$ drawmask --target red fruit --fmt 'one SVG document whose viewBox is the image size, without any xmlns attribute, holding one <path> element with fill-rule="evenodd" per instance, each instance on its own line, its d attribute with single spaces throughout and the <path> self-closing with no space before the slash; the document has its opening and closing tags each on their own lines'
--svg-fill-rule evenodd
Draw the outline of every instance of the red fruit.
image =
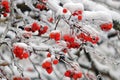
<svg viewBox="0 0 120 80">
<path fill-rule="evenodd" d="M 68 11 L 65 7 L 63 10 L 63 13 L 67 13 Z"/>
<path fill-rule="evenodd" d="M 23 58 L 25 58 L 25 59 L 29 57 L 29 54 L 27 53 L 23 53 Z"/>
<path fill-rule="evenodd" d="M 22 54 L 24 49 L 18 46 L 15 46 L 13 50 L 14 54 L 18 55 L 16 54 Z"/>
<path fill-rule="evenodd" d="M 55 35 L 55 33 L 51 32 L 49 36 L 50 36 L 51 39 L 53 39 Z"/>
<path fill-rule="evenodd" d="M 40 30 L 40 28 L 39 23 L 38 25 L 35 21 L 32 25 L 31 30 L 34 32 L 38 30 Z"/>
<path fill-rule="evenodd" d="M 77 37 L 78 38 L 83 39 L 87 36 L 83 33 L 80 33 Z"/>
<path fill-rule="evenodd" d="M 7 17 L 7 13 L 3 13 L 3 16 L 6 17 Z"/>
<path fill-rule="evenodd" d="M 76 78 L 81 78 L 82 77 L 82 73 L 80 72 L 76 73 L 75 71 L 72 77 L 76 80 L 78 79 Z"/>
<path fill-rule="evenodd" d="M 47 20 L 51 23 L 52 23 L 54 19 L 51 17 Z"/>
<path fill-rule="evenodd" d="M 62 49 L 63 52 L 66 53 L 68 52 L 67 48 Z"/>
<path fill-rule="evenodd" d="M 52 67 L 48 67 L 47 69 L 46 67 L 46 71 L 49 73 L 47 74 L 51 74 L 53 70 L 53 68 Z"/>
<path fill-rule="evenodd" d="M 55 33 L 55 37 L 53 38 L 57 41 L 60 40 L 60 33 L 56 32 L 58 33 Z"/>
<path fill-rule="evenodd" d="M 79 13 L 77 14 L 82 14 L 82 11 L 80 10 L 76 11 Z"/>
<path fill-rule="evenodd" d="M 106 31 L 108 31 L 112 29 L 113 24 L 111 23 L 104 23 L 106 24 L 101 24 L 100 26 L 101 30 Z"/>
<path fill-rule="evenodd" d="M 13 52 L 17 58 L 18 57 L 19 59 L 28 58 L 29 57 L 28 52 L 27 54 L 24 50 L 24 48 L 18 46 L 14 46 L 13 51 Z"/>
<path fill-rule="evenodd" d="M 82 20 L 82 15 L 78 15 L 78 20 Z"/>
<path fill-rule="evenodd" d="M 60 60 L 57 59 L 53 60 L 53 64 L 55 64 L 55 65 L 59 63 L 59 61 Z"/>
<path fill-rule="evenodd" d="M 74 42 L 75 38 L 70 36 L 71 35 L 64 35 L 63 37 L 65 41 L 69 42 L 71 42 L 69 43 Z"/>
<path fill-rule="evenodd" d="M 2 4 L 3 7 L 8 8 L 9 6 L 9 2 L 7 0 L 3 0 L 1 4 Z"/>
<path fill-rule="evenodd" d="M 51 32 L 49 36 L 50 36 L 50 38 L 55 40 L 56 41 L 60 40 L 60 33 L 58 32 Z"/>
<path fill-rule="evenodd" d="M 46 71 L 50 74 L 53 70 L 51 62 L 47 61 L 42 64 L 42 68 L 46 69 Z"/>
<path fill-rule="evenodd" d="M 73 76 L 72 77 L 76 80 L 77 80 L 78 77 L 77 74 L 73 74 Z"/>
<path fill-rule="evenodd" d="M 43 31 L 47 31 L 48 30 L 48 26 L 44 26 L 43 29 Z"/>
<path fill-rule="evenodd" d="M 48 52 L 47 57 L 51 57 L 51 54 L 49 53 Z"/>
<path fill-rule="evenodd" d="M 80 44 L 76 42 L 74 42 L 69 45 L 73 48 L 79 48 Z"/>
<path fill-rule="evenodd" d="M 6 8 L 5 11 L 5 12 L 9 13 L 10 12 L 10 8 Z"/>
<path fill-rule="evenodd" d="M 72 71 L 68 70 L 63 74 L 67 77 L 71 77 L 71 72 Z"/>
<path fill-rule="evenodd" d="M 42 5 L 40 4 L 38 4 L 37 3 L 36 8 L 41 9 L 42 9 Z"/>
<path fill-rule="evenodd" d="M 51 62 L 46 61 L 46 63 L 45 61 L 42 65 L 43 68 L 51 67 L 52 66 Z"/>
<path fill-rule="evenodd" d="M 82 76 L 82 72 L 78 72 L 77 74 L 78 78 L 81 78 Z"/>
<path fill-rule="evenodd" d="M 78 15 L 75 11 L 72 15 L 74 16 Z"/>
<path fill-rule="evenodd" d="M 29 31 L 31 31 L 31 28 L 29 27 L 25 27 L 24 30 Z"/>
<path fill-rule="evenodd" d="M 96 37 L 94 38 L 90 41 L 94 44 L 95 44 L 99 41 L 99 37 Z"/>
</svg>

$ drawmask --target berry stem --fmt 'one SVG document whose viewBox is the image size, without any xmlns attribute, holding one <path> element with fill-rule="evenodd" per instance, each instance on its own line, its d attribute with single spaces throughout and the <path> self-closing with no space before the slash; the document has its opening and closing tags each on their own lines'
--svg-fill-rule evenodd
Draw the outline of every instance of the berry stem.
<svg viewBox="0 0 120 80">
<path fill-rule="evenodd" d="M 36 67 L 33 61 L 29 58 L 29 60 L 32 64 L 34 68 L 37 72 L 39 80 L 40 78 L 41 80 L 41 76 L 40 73 Z"/>
</svg>

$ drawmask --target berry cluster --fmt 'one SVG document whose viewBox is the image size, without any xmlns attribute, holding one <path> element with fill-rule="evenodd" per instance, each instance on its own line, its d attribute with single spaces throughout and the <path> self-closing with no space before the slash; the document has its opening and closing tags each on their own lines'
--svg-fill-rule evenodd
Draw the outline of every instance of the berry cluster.
<svg viewBox="0 0 120 80">
<path fill-rule="evenodd" d="M 79 33 L 81 34 L 77 35 L 77 38 L 80 39 L 85 42 L 90 42 L 94 44 L 95 44 L 99 41 L 99 37 L 98 36 L 94 37 L 93 37 L 90 35 L 88 35 L 84 33 Z"/>
<path fill-rule="evenodd" d="M 26 58 L 25 59 L 29 57 L 29 53 L 26 51 L 25 50 L 23 47 L 18 46 L 14 46 L 13 51 L 13 52 L 17 58 L 18 57 L 20 59 Z"/>
<path fill-rule="evenodd" d="M 77 79 L 82 77 L 82 72 L 75 71 L 69 70 L 68 70 L 63 74 L 67 77 L 72 78 L 75 80 L 77 80 Z"/>
<path fill-rule="evenodd" d="M 49 74 L 52 73 L 53 69 L 52 64 L 50 61 L 47 61 L 42 64 L 42 68 L 44 68 Z"/>
<path fill-rule="evenodd" d="M 10 11 L 10 3 L 6 0 L 2 0 L 2 2 L 1 3 L 3 12 L 2 13 L 4 17 L 7 17 L 7 13 L 11 12 Z"/>
<path fill-rule="evenodd" d="M 75 38 L 71 36 L 66 34 L 66 35 L 63 36 L 63 38 L 67 43 L 67 47 L 70 48 L 79 48 L 80 46 L 81 45 L 77 42 L 75 42 Z"/>
<path fill-rule="evenodd" d="M 32 31 L 33 32 L 38 31 L 39 32 L 38 35 L 41 35 L 46 33 L 48 29 L 48 26 L 43 26 L 45 27 L 40 26 L 38 23 L 34 22 L 30 27 L 28 26 L 27 26 L 23 29 L 27 31 Z"/>
<path fill-rule="evenodd" d="M 111 23 L 104 23 L 106 24 L 101 24 L 100 26 L 101 30 L 106 31 L 108 31 L 112 29 L 113 24 Z"/>
<path fill-rule="evenodd" d="M 77 16 L 78 20 L 82 20 L 82 11 L 80 10 L 75 11 L 72 15 L 75 16 Z"/>
<path fill-rule="evenodd" d="M 42 11 L 42 10 L 46 9 L 46 6 L 43 4 L 37 3 L 36 6 L 36 8 Z"/>
<path fill-rule="evenodd" d="M 59 61 L 58 59 L 54 59 L 52 60 L 46 60 L 46 61 L 42 63 L 42 68 L 43 68 L 48 72 L 46 73 L 51 74 L 53 70 L 52 64 L 56 65 L 60 62 Z M 51 63 L 51 61 L 52 61 L 52 62 Z"/>
<path fill-rule="evenodd" d="M 50 38 L 55 40 L 56 41 L 60 40 L 60 38 L 61 36 L 59 31 L 52 31 L 49 36 Z"/>
<path fill-rule="evenodd" d="M 17 76 L 13 77 L 13 80 L 31 80 L 27 77 L 22 77 Z"/>
</svg>

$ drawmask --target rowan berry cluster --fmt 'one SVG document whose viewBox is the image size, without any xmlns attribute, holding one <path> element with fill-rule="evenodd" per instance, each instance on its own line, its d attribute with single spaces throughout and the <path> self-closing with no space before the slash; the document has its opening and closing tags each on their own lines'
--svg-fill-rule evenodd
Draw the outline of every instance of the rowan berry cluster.
<svg viewBox="0 0 120 80">
<path fill-rule="evenodd" d="M 4 17 L 8 17 L 7 16 L 10 11 L 10 2 L 9 4 L 8 0 L 2 0 L 1 4 L 2 8 L 2 14 Z"/>
<path fill-rule="evenodd" d="M 29 57 L 29 53 L 22 47 L 18 46 L 14 46 L 13 48 L 13 52 L 17 58 L 18 57 L 20 59 L 27 59 Z"/>
<path fill-rule="evenodd" d="M 71 15 L 76 16 L 77 16 L 78 20 L 82 20 L 82 11 L 81 10 L 77 10 Z"/>
<path fill-rule="evenodd" d="M 111 23 L 105 23 L 100 25 L 101 30 L 106 31 L 108 31 L 112 29 L 113 24 Z"/>
<path fill-rule="evenodd" d="M 82 77 L 82 72 L 74 70 L 68 70 L 63 74 L 67 77 L 72 78 L 75 80 L 77 80 L 77 79 Z"/>
<path fill-rule="evenodd" d="M 61 36 L 60 32 L 56 30 L 55 31 L 51 31 L 51 33 L 49 35 L 50 38 L 55 40 L 56 41 L 60 40 Z"/>
<path fill-rule="evenodd" d="M 46 6 L 43 4 L 37 3 L 35 7 L 40 10 L 42 11 L 42 10 L 46 9 Z"/>
<path fill-rule="evenodd" d="M 26 26 L 24 29 L 24 30 L 29 31 L 35 32 L 38 31 L 38 35 L 41 35 L 46 33 L 48 29 L 48 26 L 45 26 L 43 27 L 36 22 L 34 22 L 34 24 L 33 22 L 31 26 Z"/>
<path fill-rule="evenodd" d="M 63 39 L 66 41 L 68 49 L 69 48 L 79 48 L 80 46 L 81 45 L 77 42 L 75 42 L 75 38 L 67 34 L 63 36 Z"/>
<path fill-rule="evenodd" d="M 79 33 L 81 34 L 77 35 L 77 38 L 85 42 L 90 42 L 94 44 L 95 44 L 99 41 L 99 37 L 97 36 L 94 37 L 90 35 L 84 34 L 86 33 Z"/>
<path fill-rule="evenodd" d="M 53 70 L 52 64 L 56 65 L 60 62 L 59 61 L 58 59 L 53 59 L 49 57 L 52 57 L 47 55 L 48 58 L 49 56 L 48 60 L 45 60 L 42 64 L 42 68 L 43 68 L 48 72 L 46 73 L 51 74 Z"/>
</svg>

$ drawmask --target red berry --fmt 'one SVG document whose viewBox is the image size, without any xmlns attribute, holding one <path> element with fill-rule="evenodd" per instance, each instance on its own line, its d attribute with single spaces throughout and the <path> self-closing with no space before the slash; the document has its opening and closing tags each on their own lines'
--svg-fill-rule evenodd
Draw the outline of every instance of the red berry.
<svg viewBox="0 0 120 80">
<path fill-rule="evenodd" d="M 42 68 L 46 69 L 46 71 L 50 74 L 53 70 L 51 62 L 47 61 L 42 64 Z"/>
<path fill-rule="evenodd" d="M 57 41 L 60 40 L 60 33 L 56 32 L 58 33 L 55 33 L 55 37 L 53 38 Z"/>
<path fill-rule="evenodd" d="M 94 38 L 90 41 L 94 44 L 95 44 L 99 41 L 99 37 L 96 37 Z"/>
<path fill-rule="evenodd" d="M 49 36 L 49 37 L 53 39 L 55 35 L 52 31 Z"/>
<path fill-rule="evenodd" d="M 68 52 L 67 48 L 62 49 L 63 52 L 66 53 Z"/>
<path fill-rule="evenodd" d="M 29 27 L 25 27 L 24 30 L 29 31 L 31 31 L 31 28 Z"/>
<path fill-rule="evenodd" d="M 77 14 L 82 14 L 82 11 L 80 10 L 76 11 L 79 13 Z"/>
<path fill-rule="evenodd" d="M 8 8 L 9 8 L 9 2 L 7 0 L 3 0 L 1 4 L 2 4 L 3 7 Z"/>
<path fill-rule="evenodd" d="M 29 57 L 29 54 L 27 53 L 23 53 L 23 58 L 25 58 L 25 59 Z"/>
<path fill-rule="evenodd" d="M 31 30 L 34 32 L 38 30 L 40 30 L 40 28 L 39 23 L 38 25 L 35 21 L 32 25 Z"/>
<path fill-rule="evenodd" d="M 58 32 L 51 32 L 49 36 L 50 36 L 50 38 L 55 40 L 56 41 L 60 40 L 60 33 Z"/>
<path fill-rule="evenodd" d="M 44 68 L 51 67 L 52 64 L 50 64 L 52 63 L 47 61 L 43 63 L 42 66 Z"/>
<path fill-rule="evenodd" d="M 51 17 L 47 20 L 51 23 L 52 23 L 54 19 Z"/>
<path fill-rule="evenodd" d="M 55 65 L 59 63 L 58 59 L 54 59 L 56 60 L 53 60 L 53 64 L 55 64 Z"/>
<path fill-rule="evenodd" d="M 74 16 L 78 15 L 75 11 L 72 15 Z"/>
<path fill-rule="evenodd" d="M 49 30 L 48 29 L 48 26 L 44 26 L 43 29 L 45 31 Z"/>
<path fill-rule="evenodd" d="M 77 74 L 73 74 L 73 76 L 72 77 L 76 80 L 77 80 L 78 77 Z"/>
<path fill-rule="evenodd" d="M 78 72 L 77 74 L 78 78 L 81 78 L 82 76 L 82 72 Z"/>
<path fill-rule="evenodd" d="M 9 13 L 10 12 L 10 8 L 6 8 L 5 11 L 5 12 Z"/>
<path fill-rule="evenodd" d="M 14 54 L 16 54 L 14 55 L 20 59 L 27 58 L 28 58 L 29 55 L 27 55 L 29 54 L 24 51 L 24 48 L 18 46 L 14 46 L 13 51 Z"/>
<path fill-rule="evenodd" d="M 78 15 L 78 20 L 82 20 L 82 15 Z"/>
<path fill-rule="evenodd" d="M 68 70 L 63 74 L 67 77 L 71 77 L 71 72 L 72 71 Z"/>
<path fill-rule="evenodd" d="M 74 42 L 75 38 L 71 36 L 66 34 L 66 35 L 63 36 L 64 40 L 71 43 L 72 42 Z"/>
<path fill-rule="evenodd" d="M 49 73 L 47 74 L 51 74 L 53 70 L 53 68 L 52 67 L 48 67 L 47 69 L 46 67 L 46 71 Z"/>
<path fill-rule="evenodd" d="M 36 8 L 41 9 L 42 9 L 42 5 L 40 4 L 38 4 L 37 3 Z"/>
<path fill-rule="evenodd" d="M 47 57 L 51 57 L 51 54 L 49 53 L 48 52 Z"/>
<path fill-rule="evenodd" d="M 100 26 L 101 30 L 106 31 L 108 31 L 112 29 L 113 24 L 111 23 L 104 23 L 106 24 L 101 24 Z"/>
<path fill-rule="evenodd" d="M 63 10 L 63 13 L 67 13 L 68 11 L 65 7 Z"/>
<path fill-rule="evenodd" d="M 7 13 L 3 13 L 3 16 L 6 17 L 7 17 Z"/>
<path fill-rule="evenodd" d="M 69 45 L 73 48 L 79 48 L 80 44 L 76 42 L 74 42 Z"/>
</svg>

